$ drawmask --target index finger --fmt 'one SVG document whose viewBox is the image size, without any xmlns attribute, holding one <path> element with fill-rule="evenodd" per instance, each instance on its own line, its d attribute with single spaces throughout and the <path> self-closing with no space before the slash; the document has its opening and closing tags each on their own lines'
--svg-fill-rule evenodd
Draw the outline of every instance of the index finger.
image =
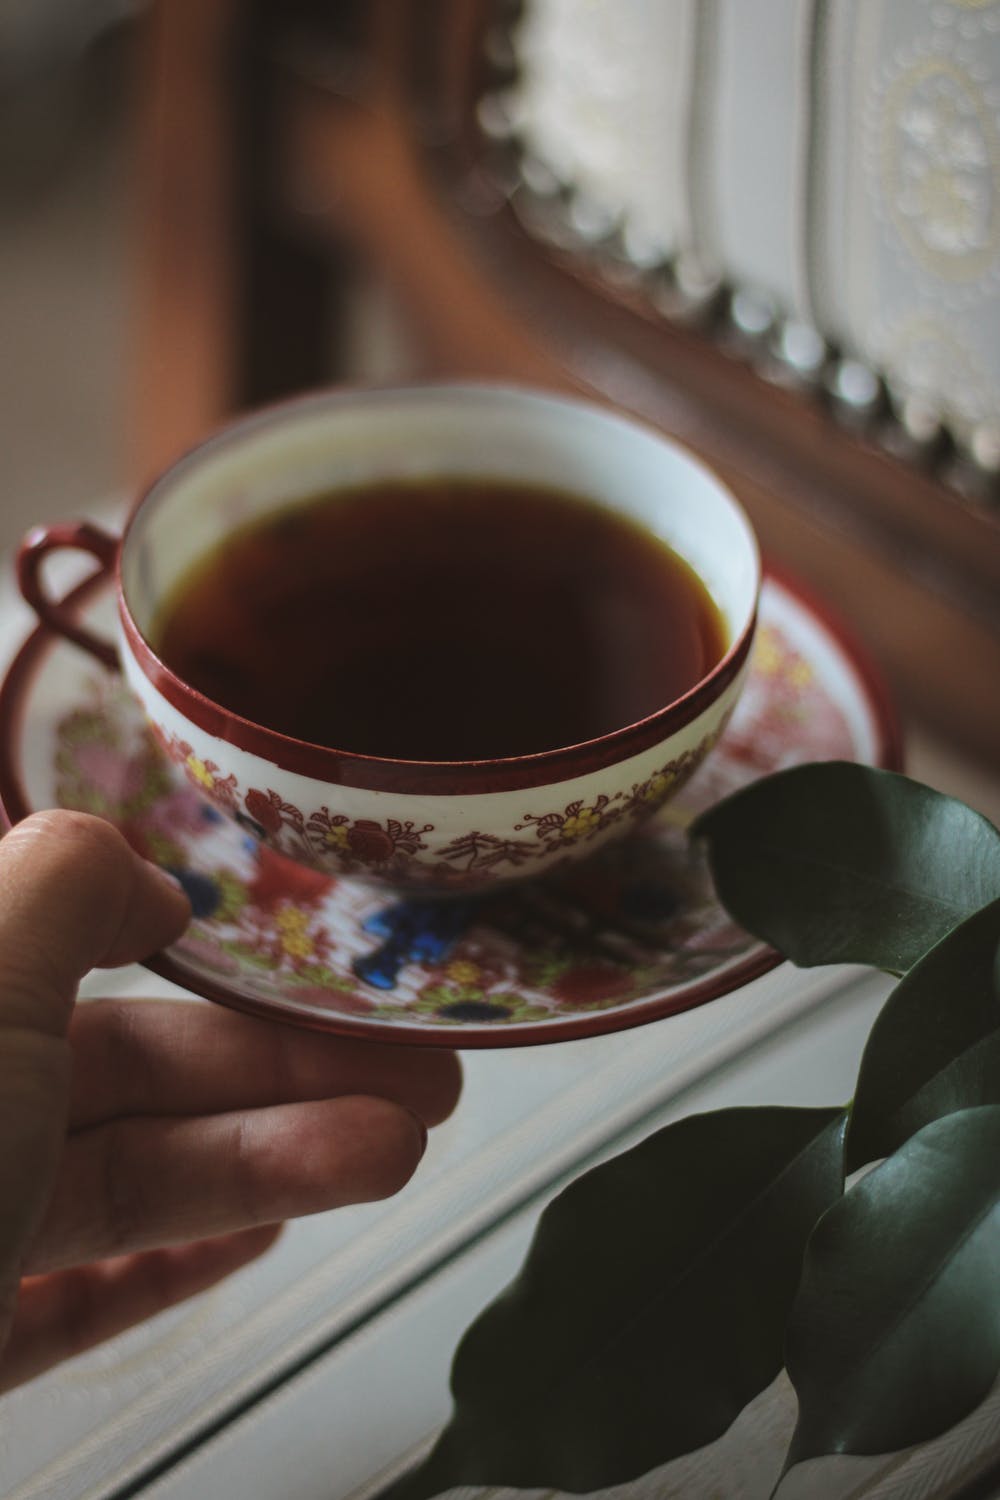
<svg viewBox="0 0 1000 1500">
<path fill-rule="evenodd" d="M 458 1057 L 448 1051 L 330 1036 L 246 1016 L 214 1006 L 178 1001 L 90 1000 L 76 1010 L 69 1033 L 74 1056 L 69 1128 L 77 1130 L 125 1116 L 203 1115 L 352 1095 L 373 1095 L 402 1103 L 428 1125 L 439 1123 L 454 1110 L 462 1086 Z"/>
</svg>

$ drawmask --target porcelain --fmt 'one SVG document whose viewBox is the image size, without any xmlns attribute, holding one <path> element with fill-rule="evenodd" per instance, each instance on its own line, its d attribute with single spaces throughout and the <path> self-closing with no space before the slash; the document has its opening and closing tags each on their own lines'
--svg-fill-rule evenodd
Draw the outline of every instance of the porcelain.
<svg viewBox="0 0 1000 1500">
<path fill-rule="evenodd" d="M 185 937 L 148 966 L 193 992 L 236 1008 L 325 1030 L 395 1041 L 475 1047 L 555 1041 L 622 1029 L 688 1009 L 734 989 L 778 962 L 777 956 L 732 923 L 716 899 L 704 861 L 684 831 L 694 814 L 757 776 L 809 759 L 846 758 L 898 768 L 900 755 L 891 707 L 865 660 L 788 587 L 767 580 L 747 688 L 714 754 L 666 807 L 631 838 L 609 845 L 592 859 L 543 879 L 445 902 L 395 895 L 354 879 L 337 880 L 283 859 L 227 817 L 167 759 L 119 677 L 86 663 L 64 639 L 42 626 L 21 650 L 0 693 L 0 804 L 11 823 L 39 808 L 59 805 L 83 809 L 114 822 L 141 853 L 176 873 L 191 897 L 195 917 Z M 99 629 L 114 621 L 112 590 L 98 583 L 75 597 L 83 627 Z"/>
<path fill-rule="evenodd" d="M 698 461 L 655 431 L 593 404 L 521 389 L 485 385 L 446 385 L 323 394 L 269 408 L 222 431 L 174 465 L 143 495 L 119 543 L 89 525 L 42 527 L 28 536 L 18 563 L 22 592 L 44 621 L 110 666 L 116 659 L 110 641 L 79 625 L 41 589 L 40 562 L 55 548 L 73 546 L 92 552 L 117 582 L 120 660 L 124 675 L 167 754 L 199 791 L 273 850 L 322 872 L 432 889 L 470 890 L 563 867 L 634 827 L 675 794 L 715 743 L 743 688 L 756 617 L 761 568 L 753 532 L 736 500 Z M 729 646 L 721 662 L 687 694 L 647 718 L 597 739 L 534 755 L 499 760 L 423 762 L 361 756 L 294 740 L 241 718 L 195 692 L 160 663 L 147 638 L 160 604 L 189 566 L 235 529 L 290 500 L 340 485 L 445 474 L 540 483 L 592 497 L 637 519 L 668 542 L 699 574 L 722 613 Z"/>
</svg>

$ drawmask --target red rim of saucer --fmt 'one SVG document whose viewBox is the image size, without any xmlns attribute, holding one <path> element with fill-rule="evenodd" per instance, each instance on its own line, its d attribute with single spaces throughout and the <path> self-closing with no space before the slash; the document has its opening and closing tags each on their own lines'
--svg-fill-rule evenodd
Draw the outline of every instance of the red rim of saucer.
<svg viewBox="0 0 1000 1500">
<path fill-rule="evenodd" d="M 162 952 L 143 961 L 143 966 L 189 992 L 257 1018 L 365 1040 L 444 1048 L 503 1048 L 573 1040 L 625 1030 L 692 1009 L 731 992 L 779 965 L 783 956 L 763 944 L 731 967 L 720 971 L 676 996 L 637 1002 L 618 1011 L 604 1011 L 556 1023 L 526 1023 L 521 1029 L 466 1026 L 416 1027 L 355 1017 L 291 1012 L 245 996 L 216 981 L 194 975 L 183 963 Z M 866 649 L 835 611 L 777 568 L 767 567 L 766 574 L 816 618 L 842 651 L 856 675 L 870 711 L 876 738 L 875 765 L 891 770 L 902 770 L 903 756 L 900 724 L 887 684 Z M 0 687 L 0 813 L 10 828 L 35 811 L 28 803 L 16 751 L 32 682 L 49 650 L 65 641 L 51 628 L 40 623 L 22 643 Z M 78 611 L 111 582 L 103 571 L 74 588 L 65 602 Z"/>
<path fill-rule="evenodd" d="M 693 721 L 717 700 L 738 675 L 749 655 L 757 622 L 756 604 L 742 629 L 717 664 L 685 693 L 644 718 L 585 741 L 519 757 L 450 761 L 413 761 L 359 754 L 292 738 L 226 709 L 178 678 L 157 654 L 139 628 L 125 600 L 121 573 L 123 553 L 141 509 L 156 505 L 178 478 L 249 434 L 298 412 L 348 405 L 359 396 L 388 400 L 416 392 L 431 395 L 457 389 L 540 400 L 576 410 L 596 409 L 609 422 L 640 429 L 667 446 L 681 448 L 684 458 L 723 492 L 744 520 L 758 564 L 758 595 L 763 572 L 752 526 L 738 497 L 701 459 L 643 420 L 611 406 L 549 390 L 500 381 L 426 382 L 417 387 L 387 385 L 328 390 L 287 398 L 225 423 L 183 453 L 139 493 L 126 518 L 113 570 L 118 613 L 126 642 L 144 677 L 161 697 L 202 731 L 288 771 L 334 785 L 412 795 L 458 795 L 528 789 L 585 775 L 651 748 Z"/>
</svg>

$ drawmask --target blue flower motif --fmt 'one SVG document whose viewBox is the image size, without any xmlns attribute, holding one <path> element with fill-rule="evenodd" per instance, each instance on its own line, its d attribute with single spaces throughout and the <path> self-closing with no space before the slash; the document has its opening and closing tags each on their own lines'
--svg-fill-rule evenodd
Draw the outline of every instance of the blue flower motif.
<svg viewBox="0 0 1000 1500">
<path fill-rule="evenodd" d="M 175 867 L 168 867 L 168 872 L 175 877 L 188 897 L 194 917 L 204 919 L 211 917 L 218 909 L 222 901 L 222 890 L 212 878 L 194 871 Z"/>
<path fill-rule="evenodd" d="M 384 940 L 375 950 L 354 960 L 352 967 L 356 975 L 366 983 L 383 990 L 394 989 L 401 969 L 409 962 L 433 963 L 441 961 L 466 930 L 479 904 L 476 900 L 460 899 L 438 900 L 416 899 L 395 904 L 377 911 L 365 920 L 363 930 Z"/>
</svg>

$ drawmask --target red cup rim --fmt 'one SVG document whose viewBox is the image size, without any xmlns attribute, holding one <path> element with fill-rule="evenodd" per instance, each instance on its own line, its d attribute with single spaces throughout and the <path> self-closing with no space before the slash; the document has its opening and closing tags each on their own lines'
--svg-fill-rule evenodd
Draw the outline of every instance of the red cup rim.
<svg viewBox="0 0 1000 1500">
<path fill-rule="evenodd" d="M 124 527 L 114 570 L 119 612 L 125 640 L 142 674 L 172 707 L 205 733 L 291 772 L 329 784 L 407 794 L 454 795 L 534 788 L 557 783 L 599 770 L 656 746 L 699 717 L 737 677 L 747 660 L 755 631 L 762 570 L 755 534 L 743 506 L 725 483 L 695 455 L 648 423 L 600 403 L 524 385 L 485 380 L 422 382 L 418 385 L 355 386 L 292 397 L 263 407 L 222 425 L 182 454 L 139 492 Z M 137 624 L 125 597 L 121 562 L 136 519 L 179 475 L 276 420 L 312 409 L 349 405 L 358 398 L 471 391 L 541 400 L 557 406 L 595 410 L 605 419 L 645 432 L 667 447 L 680 451 L 687 462 L 708 477 L 741 516 L 754 549 L 756 568 L 755 604 L 743 628 L 714 668 L 682 695 L 645 717 L 589 740 L 521 756 L 462 760 L 409 760 L 344 751 L 291 737 L 223 707 L 183 681 L 162 661 Z"/>
</svg>

